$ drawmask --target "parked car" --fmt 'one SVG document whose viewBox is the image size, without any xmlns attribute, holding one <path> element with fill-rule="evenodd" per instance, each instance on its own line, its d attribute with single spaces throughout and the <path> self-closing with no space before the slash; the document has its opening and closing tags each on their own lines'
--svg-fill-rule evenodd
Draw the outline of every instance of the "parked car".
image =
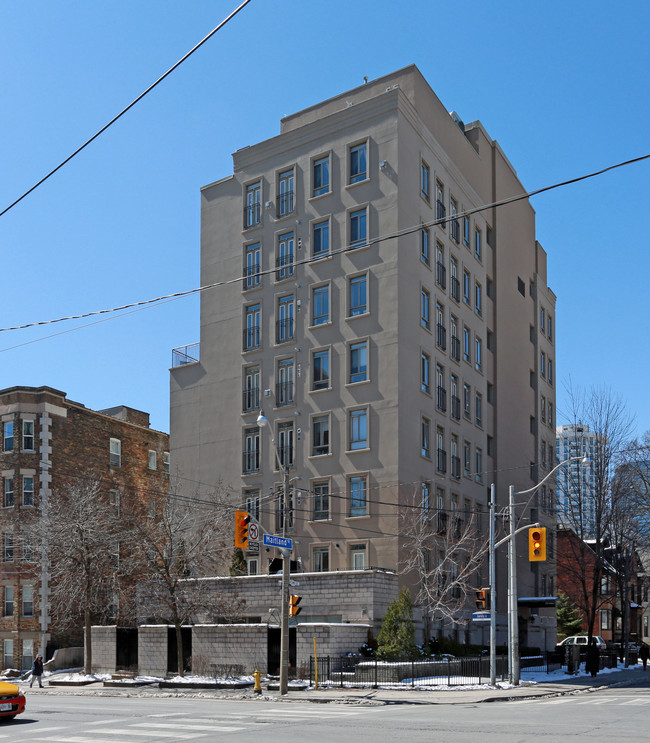
<svg viewBox="0 0 650 743">
<path fill-rule="evenodd" d="M 17 685 L 7 682 L 0 682 L 0 720 L 12 720 L 16 715 L 25 711 L 26 700 L 24 695 Z"/>
<path fill-rule="evenodd" d="M 577 636 L 570 636 L 561 641 L 558 646 L 561 647 L 568 645 L 577 645 L 587 647 L 588 643 L 588 636 L 579 635 Z M 607 649 L 607 644 L 601 636 L 593 636 L 598 646 L 599 650 L 603 651 Z"/>
</svg>

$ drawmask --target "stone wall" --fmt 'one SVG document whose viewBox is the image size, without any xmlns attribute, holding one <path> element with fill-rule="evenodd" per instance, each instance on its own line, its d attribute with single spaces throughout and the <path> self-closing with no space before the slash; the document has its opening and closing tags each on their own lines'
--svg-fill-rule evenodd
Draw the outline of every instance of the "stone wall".
<svg viewBox="0 0 650 743">
<path fill-rule="evenodd" d="M 166 677 L 168 661 L 168 625 L 143 625 L 138 628 L 138 649 L 139 675 Z"/>
<path fill-rule="evenodd" d="M 116 645 L 117 639 L 117 626 L 92 626 L 91 631 L 92 653 L 92 671 L 95 673 L 114 673 L 116 669 L 116 665 L 117 649 Z"/>
</svg>

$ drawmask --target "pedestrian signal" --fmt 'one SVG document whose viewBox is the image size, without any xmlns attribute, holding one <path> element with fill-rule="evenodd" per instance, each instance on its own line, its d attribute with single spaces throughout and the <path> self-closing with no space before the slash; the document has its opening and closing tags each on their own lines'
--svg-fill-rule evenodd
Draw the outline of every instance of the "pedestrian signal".
<svg viewBox="0 0 650 743">
<path fill-rule="evenodd" d="M 487 588 L 483 588 L 475 592 L 476 600 L 476 608 L 480 610 L 485 610 L 490 609 L 490 590 Z"/>
<path fill-rule="evenodd" d="M 290 616 L 293 617 L 297 616 L 300 613 L 302 609 L 299 605 L 301 601 L 302 597 L 295 595 L 290 595 Z"/>
</svg>

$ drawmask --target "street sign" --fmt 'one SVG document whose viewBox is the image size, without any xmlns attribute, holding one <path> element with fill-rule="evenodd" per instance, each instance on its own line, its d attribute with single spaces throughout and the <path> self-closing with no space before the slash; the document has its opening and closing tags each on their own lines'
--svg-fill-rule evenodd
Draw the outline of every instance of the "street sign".
<svg viewBox="0 0 650 743">
<path fill-rule="evenodd" d="M 264 534 L 263 539 L 263 545 L 268 546 L 282 548 L 292 550 L 293 546 L 292 539 L 273 535 Z"/>
<path fill-rule="evenodd" d="M 259 538 L 259 526 L 255 523 L 250 523 L 248 532 L 249 540 L 250 541 L 258 542 Z"/>
<path fill-rule="evenodd" d="M 252 541 L 249 539 L 247 550 L 250 553 L 259 553 L 259 541 Z"/>
<path fill-rule="evenodd" d="M 472 621 L 477 622 L 489 622 L 491 619 L 491 611 L 476 611 L 478 612 L 473 612 L 472 617 Z"/>
</svg>

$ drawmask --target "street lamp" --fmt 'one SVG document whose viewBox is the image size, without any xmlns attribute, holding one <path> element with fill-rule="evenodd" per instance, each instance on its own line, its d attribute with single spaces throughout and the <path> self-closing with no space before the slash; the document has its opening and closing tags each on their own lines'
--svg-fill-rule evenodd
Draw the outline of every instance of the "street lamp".
<svg viewBox="0 0 650 743">
<path fill-rule="evenodd" d="M 281 593 L 281 641 L 280 664 L 280 695 L 286 695 L 288 691 L 289 639 L 289 596 L 290 574 L 290 559 L 291 549 L 281 548 L 282 560 Z M 256 421 L 260 428 L 269 426 L 272 444 L 278 466 L 283 473 L 282 502 L 282 536 L 286 539 L 288 530 L 289 480 L 289 466 L 283 464 L 276 445 L 274 436 L 268 420 L 261 409 Z"/>
<path fill-rule="evenodd" d="M 495 544 L 495 507 L 494 486 L 492 486 L 490 504 L 490 543 L 489 547 L 490 571 L 491 620 L 490 627 L 490 655 L 491 685 L 496 683 L 496 608 L 495 549 L 505 543 L 508 545 L 508 659 L 509 681 L 514 685 L 520 685 L 520 671 L 518 623 L 517 573 L 516 534 L 535 524 L 528 524 L 517 529 L 515 519 L 515 496 L 532 493 L 542 485 L 562 466 L 573 461 L 581 461 L 584 465 L 590 460 L 585 456 L 574 456 L 559 463 L 540 481 L 531 488 L 516 492 L 513 485 L 509 486 L 509 535 L 505 537 Z"/>
</svg>

